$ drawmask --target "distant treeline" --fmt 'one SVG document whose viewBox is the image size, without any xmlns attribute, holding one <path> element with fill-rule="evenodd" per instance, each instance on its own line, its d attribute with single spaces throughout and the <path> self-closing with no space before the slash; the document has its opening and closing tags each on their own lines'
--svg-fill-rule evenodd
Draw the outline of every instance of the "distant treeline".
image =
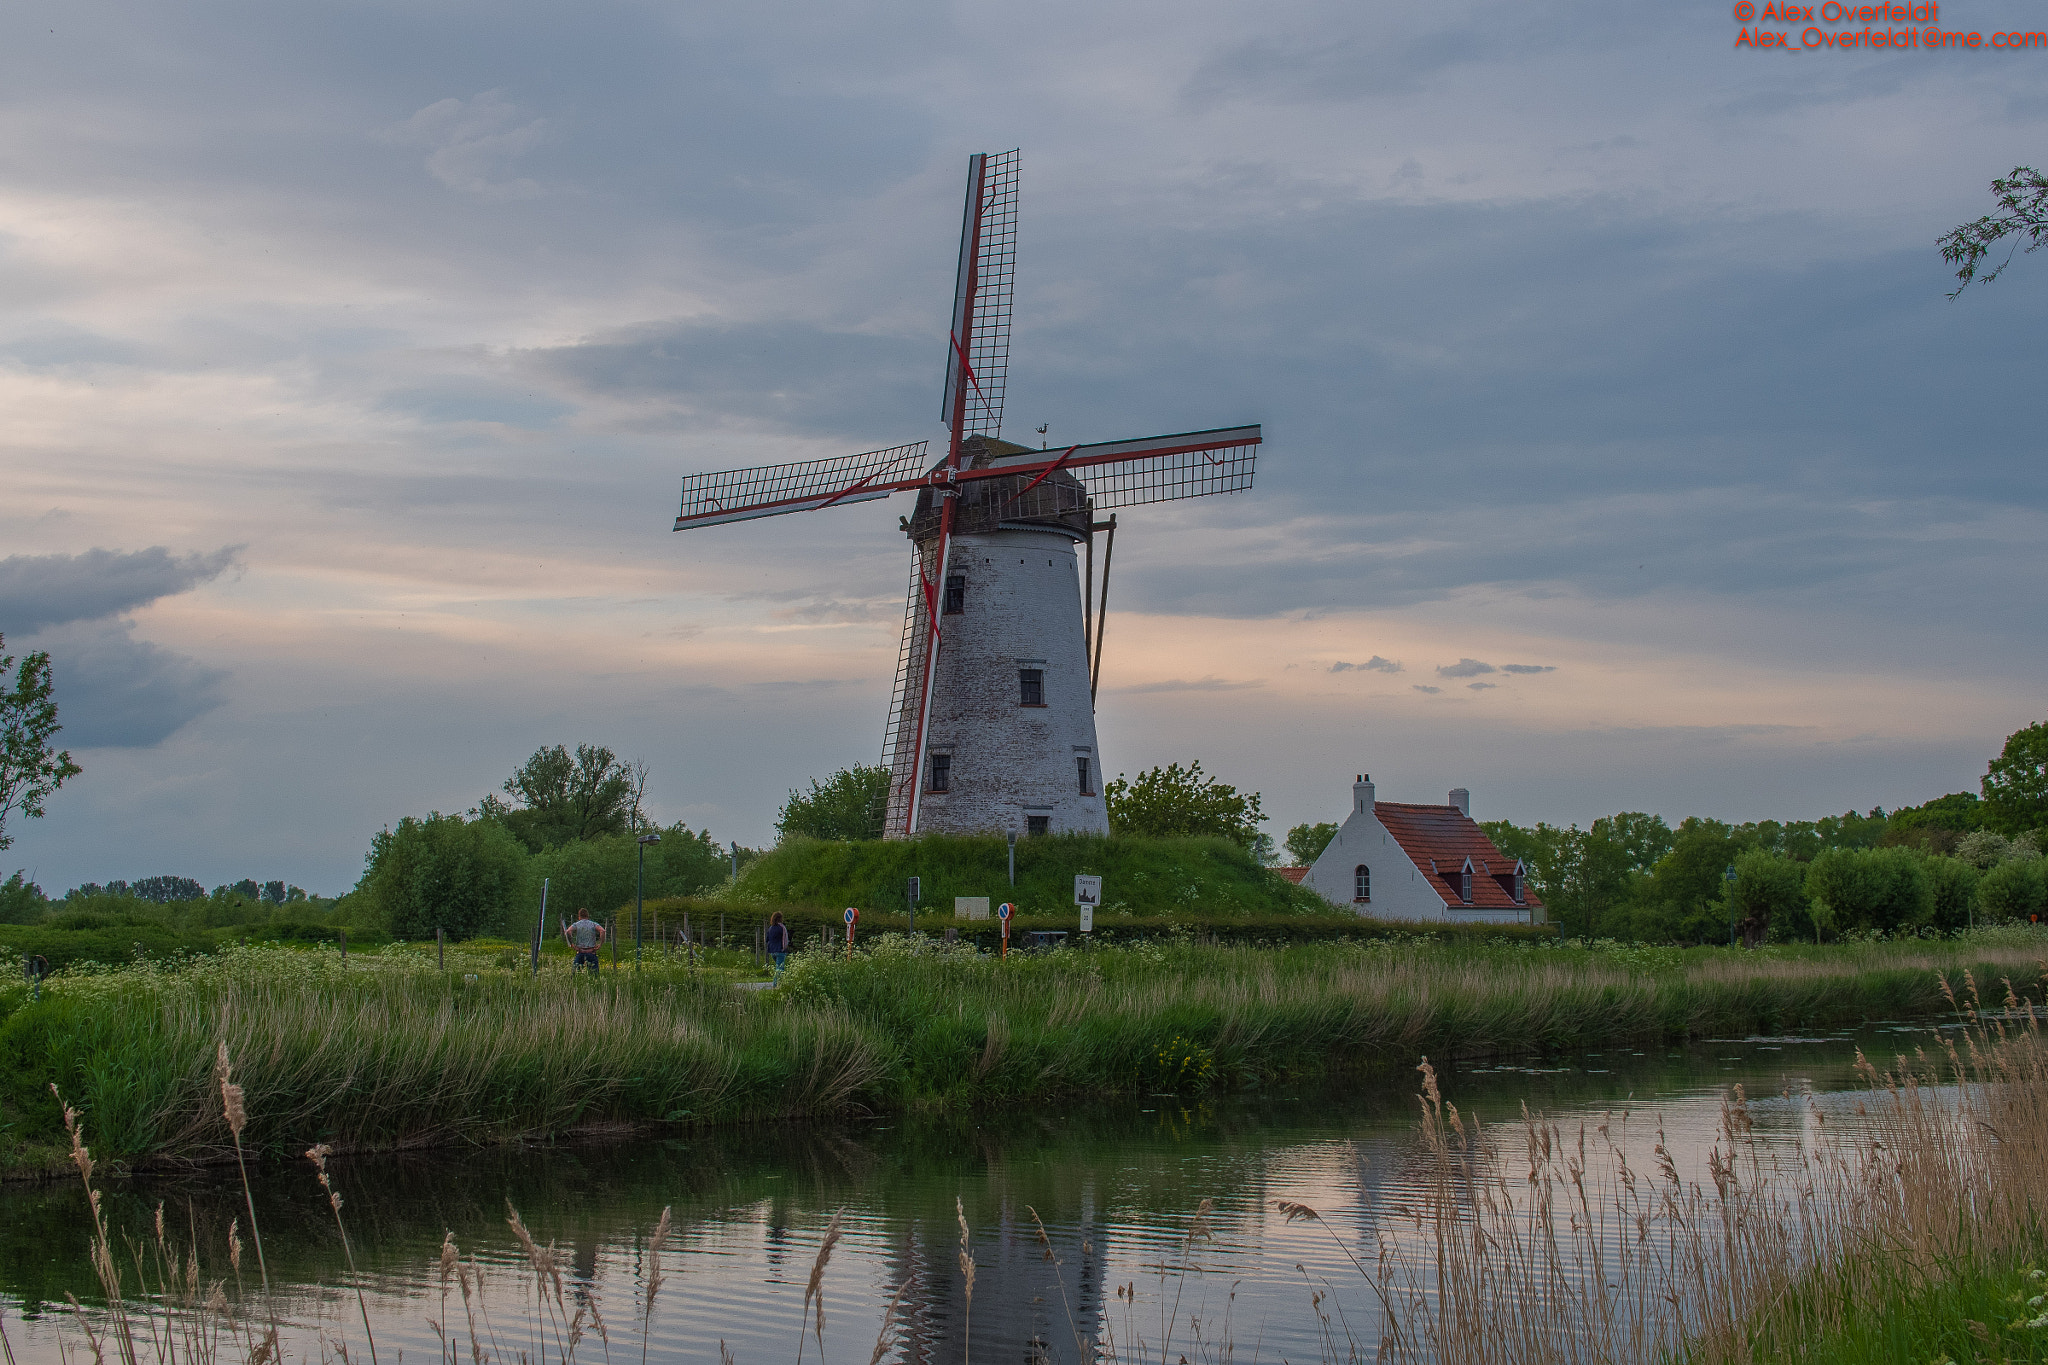
<svg viewBox="0 0 2048 1365">
<path fill-rule="evenodd" d="M 1586 829 L 1487 821 L 1485 827 L 1498 846 L 1530 864 L 1538 892 L 1565 933 L 1654 941 L 1705 942 L 1827 939 L 1855 934 L 1952 931 L 1978 921 L 2030 920 L 2048 913 L 2048 865 L 2041 856 L 2048 839 L 2048 723 L 2016 731 L 1988 767 L 1979 793 L 1961 792 L 1888 813 L 1880 808 L 1812 821 L 1729 823 L 1695 816 L 1671 828 L 1658 816 L 1629 811 L 1595 821 Z"/>
<path fill-rule="evenodd" d="M 926 903 L 945 913 L 953 895 L 1001 895 L 1027 906 L 1066 904 L 1074 870 L 1110 872 L 1104 911 L 1151 915 L 1301 913 L 1307 894 L 1258 869 L 1269 846 L 1248 832 L 1260 818 L 1256 802 L 1190 768 L 1178 784 L 1155 780 L 1147 789 L 1168 833 L 1213 836 L 1217 801 L 1235 798 L 1224 847 L 1137 837 L 1023 847 L 1012 895 L 1001 839 L 881 844 L 816 835 L 795 818 L 838 791 L 852 811 L 862 775 L 842 773 L 785 808 L 785 843 L 736 885 L 732 877 L 764 856 L 679 824 L 657 830 L 640 811 L 647 771 L 599 746 L 542 749 L 468 813 L 407 817 L 373 836 L 363 876 L 349 894 L 327 901 L 280 882 L 243 882 L 204 893 L 196 880 L 169 876 L 81 887 L 54 904 L 19 873 L 0 885 L 0 924 L 72 924 L 82 912 L 115 916 L 104 926 L 160 924 L 165 932 L 270 926 L 287 939 L 348 927 L 360 938 L 528 937 L 544 882 L 551 925 L 585 907 L 605 919 L 643 893 L 648 900 L 711 896 L 739 902 L 857 905 L 871 912 L 897 912 L 909 875 L 921 876 Z M 1693 816 L 1672 827 L 1661 816 L 1625 811 L 1582 828 L 1494 821 L 1483 826 L 1503 852 L 1524 859 L 1552 921 L 1568 935 L 1679 943 L 1798 941 L 1960 929 L 1978 921 L 2028 920 L 2048 912 L 2048 722 L 2013 733 L 1974 793 L 1957 792 L 1915 807 L 1802 821 L 1733 823 Z M 1290 829 L 1285 847 L 1298 862 L 1313 862 L 1337 827 L 1327 823 Z"/>
</svg>

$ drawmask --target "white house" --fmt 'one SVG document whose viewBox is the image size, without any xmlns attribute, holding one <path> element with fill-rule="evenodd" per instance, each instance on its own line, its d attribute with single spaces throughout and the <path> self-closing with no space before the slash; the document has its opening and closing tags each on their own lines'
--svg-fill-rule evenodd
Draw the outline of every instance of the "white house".
<svg viewBox="0 0 2048 1365">
<path fill-rule="evenodd" d="M 1471 817 L 1469 791 L 1455 788 L 1444 806 L 1377 802 L 1369 775 L 1360 774 L 1355 783 L 1352 808 L 1335 836 L 1301 881 L 1333 903 L 1379 919 L 1487 923 L 1544 923 L 1547 917 L 1541 902 L 1527 890 L 1525 864 L 1501 853 Z"/>
</svg>

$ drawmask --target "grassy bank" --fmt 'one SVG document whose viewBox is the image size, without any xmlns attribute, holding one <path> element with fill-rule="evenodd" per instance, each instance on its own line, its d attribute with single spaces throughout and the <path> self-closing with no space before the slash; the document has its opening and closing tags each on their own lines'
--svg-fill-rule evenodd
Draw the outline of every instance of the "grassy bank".
<svg viewBox="0 0 2048 1365">
<path fill-rule="evenodd" d="M 1146 916 L 1326 914 L 1331 906 L 1318 895 L 1291 884 L 1229 840 L 1200 838 L 1151 839 L 1064 835 L 1019 840 L 1015 846 L 1015 882 L 1010 882 L 1008 841 L 1000 837 L 928 835 L 913 839 L 864 841 L 790 840 L 771 850 L 742 870 L 735 899 L 829 907 L 855 906 L 865 913 L 903 913 L 909 877 L 920 877 L 924 910 L 950 916 L 955 897 L 987 897 L 1016 904 L 1022 913 L 1073 916 L 1075 875 L 1103 877 L 1103 913 Z"/>
<path fill-rule="evenodd" d="M 817 952 L 799 955 L 779 991 L 737 992 L 729 975 L 656 966 L 594 980 L 508 969 L 504 950 L 451 950 L 444 974 L 429 950 L 396 947 L 341 959 L 332 949 L 238 949 L 198 962 L 59 975 L 35 1003 L 16 985 L 0 991 L 0 1136 L 15 1169 L 41 1164 L 61 1138 L 50 1081 L 87 1115 L 100 1155 L 127 1160 L 216 1158 L 228 1143 L 211 1072 L 220 1043 L 236 1057 L 251 1116 L 246 1145 L 285 1154 L 316 1140 L 354 1149 L 483 1141 L 620 1124 L 708 1124 L 1096 1093 L 1250 1087 L 1452 1055 L 1800 1028 L 1926 1013 L 1943 1007 L 1937 974 L 2011 977 L 2032 991 L 2048 941 L 2010 930 L 1969 940 L 1753 952 L 1384 940 L 1271 950 L 1152 944 L 997 958 L 879 938 L 851 962 Z"/>
</svg>

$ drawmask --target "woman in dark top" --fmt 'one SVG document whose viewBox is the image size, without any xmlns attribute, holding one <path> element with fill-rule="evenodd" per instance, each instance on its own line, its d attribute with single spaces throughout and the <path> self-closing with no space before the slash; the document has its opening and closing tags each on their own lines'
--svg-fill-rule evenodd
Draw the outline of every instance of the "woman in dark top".
<svg viewBox="0 0 2048 1365">
<path fill-rule="evenodd" d="M 765 946 L 774 968 L 774 973 L 777 978 L 785 967 L 790 945 L 790 931 L 783 921 L 782 912 L 773 912 L 765 934 Z"/>
</svg>

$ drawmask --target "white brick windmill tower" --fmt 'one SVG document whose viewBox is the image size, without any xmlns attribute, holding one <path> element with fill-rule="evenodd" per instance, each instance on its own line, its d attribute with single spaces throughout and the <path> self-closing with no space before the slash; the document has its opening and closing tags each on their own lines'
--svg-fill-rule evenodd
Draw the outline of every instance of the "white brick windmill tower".
<svg viewBox="0 0 2048 1365">
<path fill-rule="evenodd" d="M 916 508 L 901 522 L 914 547 L 914 563 L 883 757 L 892 774 L 885 830 L 892 838 L 924 831 L 1108 832 L 1093 711 L 1116 517 L 1095 519 L 1109 509 L 1250 488 L 1262 430 L 1256 425 L 1043 451 L 999 440 L 1009 344 L 1016 220 L 1018 152 L 972 156 L 948 352 L 943 419 L 951 433 L 943 459 L 930 460 L 926 441 L 840 458 L 688 476 L 675 529 L 680 530 L 917 492 Z M 1107 531 L 1101 598 L 1093 586 L 1094 536 Z"/>
</svg>

